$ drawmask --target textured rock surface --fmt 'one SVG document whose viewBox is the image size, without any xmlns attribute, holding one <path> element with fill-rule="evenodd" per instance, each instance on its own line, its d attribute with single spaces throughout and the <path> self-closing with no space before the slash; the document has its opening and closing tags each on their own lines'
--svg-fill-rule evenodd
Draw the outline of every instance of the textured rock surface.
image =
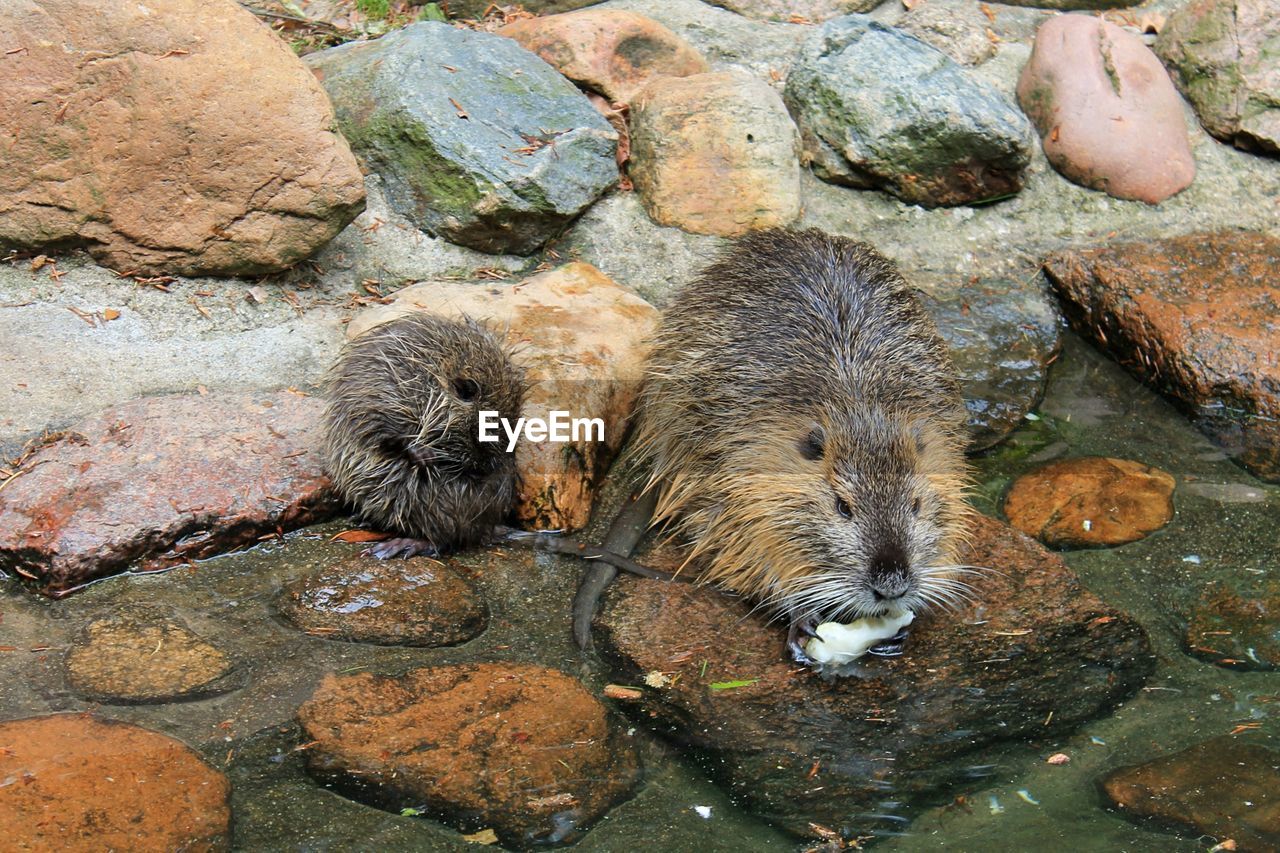
<svg viewBox="0 0 1280 853">
<path fill-rule="evenodd" d="M 903 32 L 856 14 L 827 22 L 807 38 L 786 82 L 785 96 L 802 134 L 805 157 L 821 179 L 853 186 L 882 188 L 907 201 L 928 206 L 964 204 L 1020 191 L 1034 141 L 1029 123 L 997 89 L 971 75 L 942 52 Z"/>
<path fill-rule="evenodd" d="M 6 143 L 0 150 L 0 248 L 85 244 L 96 260 L 113 268 L 163 274 L 248 274 L 278 271 L 311 254 L 350 222 L 364 206 L 364 182 L 346 142 L 334 131 L 333 111 L 309 71 L 279 39 L 232 0 L 155 0 L 144 5 L 83 0 L 17 0 L 0 8 L 0 113 L 7 117 Z"/>
<path fill-rule="evenodd" d="M 1013 526 L 1055 548 L 1077 548 L 1114 546 L 1136 541 L 1165 526 L 1173 516 L 1174 478 L 1164 471 L 1135 461 L 1100 457 L 1085 457 L 1055 461 L 1024 474 L 1016 480 L 1004 500 L 1003 509 Z"/>
<path fill-rule="evenodd" d="M 514 4 L 535 15 L 548 15 L 566 12 L 598 4 L 602 0 L 523 0 L 518 4 Z M 495 5 L 491 0 L 448 0 L 448 10 L 451 17 L 455 18 L 472 19 L 481 17 Z"/>
<path fill-rule="evenodd" d="M 243 679 L 229 656 L 180 622 L 146 614 L 121 614 L 115 617 L 97 620 L 88 625 L 81 638 L 68 653 L 66 662 L 68 682 L 77 693 L 88 698 L 111 703 L 153 703 L 204 698 L 237 688 Z"/>
<path fill-rule="evenodd" d="M 604 424 L 604 441 L 589 440 L 585 430 L 579 440 L 563 443 L 522 441 L 516 450 L 520 481 L 516 512 L 523 525 L 538 529 L 574 529 L 586 523 L 598 481 L 621 444 L 642 376 L 646 337 L 655 329 L 657 310 L 586 263 L 572 263 L 512 284 L 421 283 L 402 290 L 392 304 L 371 309 L 355 317 L 347 329 L 352 338 L 370 327 L 410 311 L 424 310 L 450 317 L 469 316 L 505 333 L 505 341 L 531 384 L 521 415 L 546 419 L 553 410 L 570 412 L 573 418 L 601 418 Z"/>
<path fill-rule="evenodd" d="M 202 761 L 190 748 L 172 738 L 128 724 L 101 722 L 90 716 L 66 714 L 0 723 L 0 779 L 18 782 L 0 786 L 0 833 L 9 849 L 70 851 L 151 850 L 217 851 L 230 849 L 229 787 L 225 777 Z"/>
<path fill-rule="evenodd" d="M 327 677 L 298 713 L 309 745 L 308 764 L 313 774 L 351 790 L 357 797 L 396 811 L 409 805 L 439 816 L 466 832 L 490 827 L 505 845 L 523 849 L 539 843 L 572 841 L 629 792 L 637 777 L 637 758 L 610 721 L 606 708 L 577 681 L 555 670 L 517 663 L 487 663 L 415 669 L 399 679 L 365 673 Z"/>
<path fill-rule="evenodd" d="M 669 29 L 647 17 L 627 11 L 607 9 L 588 9 L 558 15 L 518 20 L 499 29 L 498 34 L 512 39 L 544 60 L 580 86 L 604 95 L 616 103 L 629 103 L 648 82 L 662 76 L 681 77 L 708 71 L 707 63 L 696 50 Z"/>
<path fill-rule="evenodd" d="M 1080 14 L 1049 18 L 1037 32 L 1035 46 L 1018 83 L 1018 96 L 1022 107 L 1038 128 L 1047 159 L 1059 172 L 1072 181 L 1116 197 L 1156 204 L 1185 189 L 1194 180 L 1196 168 L 1187 134 L 1182 101 L 1159 60 L 1137 36 L 1097 17 Z"/>
<path fill-rule="evenodd" d="M 1246 670 L 1280 670 L 1280 582 L 1273 580 L 1250 580 L 1241 578 L 1230 585 L 1220 582 L 1209 585 L 1193 607 L 1184 637 L 1185 646 L 1195 656 L 1228 668 Z"/>
<path fill-rule="evenodd" d="M 627 578 L 617 584 L 596 624 L 598 644 L 618 665 L 617 679 L 634 684 L 645 672 L 660 671 L 674 678 L 664 687 L 645 691 L 639 718 L 655 717 L 661 731 L 704 752 L 713 773 L 758 814 L 801 835 L 812 835 L 810 821 L 858 835 L 879 825 L 873 814 L 910 813 L 923 802 L 945 799 L 949 790 L 972 784 L 973 757 L 996 744 L 1054 731 L 1067 731 L 1122 701 L 1139 687 L 1155 665 L 1144 632 L 1134 621 L 1090 595 L 1058 558 L 999 522 L 979 517 L 965 562 L 1000 570 L 977 581 L 981 612 L 917 618 L 902 658 L 875 660 L 862 666 L 860 676 L 826 680 L 784 658 L 785 628 L 768 624 L 745 603 L 706 588 Z"/>
<path fill-rule="evenodd" d="M 1024 6 L 1065 11 L 1080 10 L 1093 10 L 1117 8 L 1139 5 L 1140 0 L 1007 0 L 1006 4 L 1013 6 Z"/>
<path fill-rule="evenodd" d="M 789 224 L 800 215 L 800 173 L 797 131 L 780 97 L 766 82 L 742 73 L 726 72 L 655 80 L 634 100 L 630 117 L 632 156 L 630 174 L 651 218 L 660 225 L 673 225 L 695 233 L 735 236 L 750 230 Z"/>
<path fill-rule="evenodd" d="M 403 560 L 380 560 L 353 552 L 322 571 L 302 578 L 286 586 L 277 602 L 282 615 L 305 632 L 328 639 L 381 644 L 399 644 L 417 646 L 447 646 L 465 642 L 481 633 L 488 623 L 488 608 L 482 596 L 455 570 L 441 561 L 418 558 Z"/>
<path fill-rule="evenodd" d="M 1268 851 L 1280 848 L 1280 753 L 1237 737 L 1225 736 L 1208 740 L 1183 751 L 1142 764 L 1115 770 L 1101 781 L 1103 792 L 1112 805 L 1131 818 L 1149 818 L 1155 822 L 1209 836 L 1219 841 L 1232 840 L 1240 851 Z"/>
<path fill-rule="evenodd" d="M 797 18 L 805 21 L 818 22 L 846 14 L 868 12 L 881 4 L 885 0 L 707 0 L 712 5 L 719 6 L 748 17 L 786 22 Z"/>
<path fill-rule="evenodd" d="M 1065 313 L 1077 331 L 1095 340 L 1133 374 L 1178 403 L 1202 429 L 1258 477 L 1280 483 L 1280 367 L 1273 355 L 1280 351 L 1280 288 L 1275 277 L 1275 259 L 1280 256 L 1280 239 L 1255 232 L 1224 232 L 1058 253 L 1046 260 L 1045 269 L 1062 299 Z"/>
<path fill-rule="evenodd" d="M 286 392 L 237 393 L 146 398 L 109 409 L 75 426 L 22 460 L 18 475 L 0 493 L 0 569 L 24 575 L 46 593 L 59 594 L 95 579 L 124 571 L 138 560 L 142 570 L 159 569 L 225 552 L 258 541 L 261 536 L 321 521 L 338 510 L 312 444 L 322 402 Z"/>
<path fill-rule="evenodd" d="M 1179 8 L 1169 17 L 1156 42 L 1155 50 L 1173 73 L 1174 82 L 1193 105 L 1203 125 L 1213 135 L 1240 146 L 1280 154 L 1280 0 L 1197 0 Z"/>
<path fill-rule="evenodd" d="M 368 167 L 381 175 L 390 204 L 425 230 L 481 251 L 528 254 L 546 242 L 618 179 L 614 158 L 617 134 L 580 91 L 548 65 L 506 38 L 434 22 L 421 22 L 372 41 L 345 44 L 307 57 L 333 101 L 341 129 Z"/>
<path fill-rule="evenodd" d="M 963 0 L 923 0 L 911 7 L 899 25 L 906 32 L 945 53 L 957 62 L 967 65 L 978 65 L 994 56 L 996 52 L 996 43 L 992 23 L 977 5 Z"/>
</svg>

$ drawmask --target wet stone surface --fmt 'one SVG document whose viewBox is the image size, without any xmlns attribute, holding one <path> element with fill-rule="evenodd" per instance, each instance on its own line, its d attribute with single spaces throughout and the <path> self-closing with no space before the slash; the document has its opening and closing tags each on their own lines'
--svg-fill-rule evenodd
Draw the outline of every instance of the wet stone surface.
<svg viewBox="0 0 1280 853">
<path fill-rule="evenodd" d="M 518 663 L 483 663 L 412 670 L 399 678 L 368 674 L 328 677 L 297 713 L 307 739 L 309 771 L 357 798 L 394 811 L 413 807 L 469 833 L 490 828 L 506 847 L 521 848 L 572 841 L 632 790 L 638 770 L 635 753 L 611 720 L 605 707 L 575 680 L 555 670 Z"/>
<path fill-rule="evenodd" d="M 1253 581 L 1234 580 L 1230 583 L 1218 582 L 1210 584 L 1193 607 L 1185 636 L 1186 647 L 1196 657 L 1230 668 L 1248 670 L 1280 670 L 1280 582 L 1264 580 Z"/>
<path fill-rule="evenodd" d="M 230 817 L 227 779 L 200 759 L 191 749 L 175 739 L 125 723 L 104 722 L 87 715 L 67 714 L 38 717 L 0 723 L 0 782 L 0 834 L 7 849 L 76 851 L 151 850 L 221 851 L 230 849 Z"/>
<path fill-rule="evenodd" d="M 1003 508 L 1012 525 L 1053 548 L 1109 547 L 1136 541 L 1165 526 L 1173 516 L 1174 478 L 1166 472 L 1136 461 L 1110 458 L 1088 457 L 1056 461 L 1024 474 L 1015 482 L 1005 498 Z"/>
<path fill-rule="evenodd" d="M 466 642 L 483 632 L 490 616 L 483 596 L 450 564 L 427 558 L 379 560 L 356 551 L 318 572 L 303 577 L 285 587 L 276 603 L 283 616 L 306 633 L 327 639 L 390 645 L 447 646 Z"/>
<path fill-rule="evenodd" d="M 136 613 L 100 619 L 90 623 L 66 657 L 67 679 L 72 689 L 85 698 L 112 703 L 156 703 L 204 698 L 238 688 L 244 680 L 244 674 L 227 654 L 179 622 L 164 619 L 157 614 Z"/>
</svg>

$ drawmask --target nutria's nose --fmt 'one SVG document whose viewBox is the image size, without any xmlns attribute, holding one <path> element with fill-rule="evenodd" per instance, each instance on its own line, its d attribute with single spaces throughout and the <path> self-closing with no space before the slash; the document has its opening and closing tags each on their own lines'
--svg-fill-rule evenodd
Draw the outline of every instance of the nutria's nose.
<svg viewBox="0 0 1280 853">
<path fill-rule="evenodd" d="M 868 574 L 868 582 L 878 601 L 900 597 L 908 591 L 910 584 L 909 564 L 905 552 L 900 546 L 893 545 L 882 547 L 874 554 L 869 563 Z"/>
</svg>

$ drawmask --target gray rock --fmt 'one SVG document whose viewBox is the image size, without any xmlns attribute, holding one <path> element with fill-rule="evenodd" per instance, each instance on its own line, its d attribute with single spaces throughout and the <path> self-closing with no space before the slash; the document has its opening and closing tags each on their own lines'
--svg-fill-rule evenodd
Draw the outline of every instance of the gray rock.
<svg viewBox="0 0 1280 853">
<path fill-rule="evenodd" d="M 1190 100 L 1205 128 L 1214 136 L 1240 146 L 1280 155 L 1280 0 L 1199 0 L 1177 10 L 1168 20 L 1155 45 L 1156 52 L 1169 69 L 1179 89 Z"/>
<path fill-rule="evenodd" d="M 420 22 L 372 42 L 350 43 L 308 57 L 332 98 L 342 131 L 369 168 L 382 176 L 390 204 L 421 227 L 459 244 L 489 252 L 531 253 L 549 239 L 618 180 L 614 157 L 618 135 L 572 84 L 541 60 L 508 39 L 435 22 Z"/>
<path fill-rule="evenodd" d="M 786 21 L 796 16 L 815 22 L 824 21 L 844 14 L 868 12 L 880 5 L 885 0 L 706 0 L 710 3 L 748 17 L 765 20 Z"/>
<path fill-rule="evenodd" d="M 1141 0 L 1004 0 L 1008 5 L 1032 7 L 1064 11 L 1081 10 L 1095 10 L 1126 7 L 1140 4 Z"/>
<path fill-rule="evenodd" d="M 1030 161 L 1034 140 L 1029 122 L 999 91 L 972 76 L 942 52 L 907 34 L 858 14 L 829 21 L 808 38 L 787 80 L 784 96 L 802 132 L 805 155 L 818 176 L 830 182 L 860 187 L 880 187 L 909 202 L 926 206 L 957 205 L 1015 193 L 1022 188 L 1024 169 Z"/>
<path fill-rule="evenodd" d="M 994 56 L 996 52 L 996 44 L 988 34 L 991 23 L 976 4 L 962 0 L 924 0 L 911 8 L 898 26 L 906 32 L 940 50 L 958 62 L 967 65 L 978 65 Z"/>
<path fill-rule="evenodd" d="M 566 12 L 599 4 L 602 0 L 521 0 L 520 7 L 536 15 L 546 15 Z M 448 0 L 448 16 L 457 19 L 478 19 L 484 16 L 485 11 L 494 5 L 493 0 Z"/>
</svg>

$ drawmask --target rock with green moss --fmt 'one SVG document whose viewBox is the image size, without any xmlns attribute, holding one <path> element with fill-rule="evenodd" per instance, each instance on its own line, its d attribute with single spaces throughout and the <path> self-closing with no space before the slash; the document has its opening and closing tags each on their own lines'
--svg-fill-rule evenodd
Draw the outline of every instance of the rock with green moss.
<svg viewBox="0 0 1280 853">
<path fill-rule="evenodd" d="M 805 158 L 817 176 L 832 183 L 884 189 L 907 201 L 925 206 L 960 205 L 1019 192 L 1034 143 L 1033 131 L 1024 116 L 998 90 L 974 77 L 940 51 L 903 32 L 858 14 L 830 20 L 808 38 L 786 82 L 785 99 L 801 130 Z"/>
<path fill-rule="evenodd" d="M 616 182 L 616 133 L 572 84 L 539 58 L 507 39 L 438 22 L 421 22 L 371 42 L 350 43 L 307 57 L 333 100 L 340 127 L 367 168 L 382 176 L 390 205 L 425 230 L 459 244 L 487 252 L 528 254 L 542 245 Z"/>
</svg>

